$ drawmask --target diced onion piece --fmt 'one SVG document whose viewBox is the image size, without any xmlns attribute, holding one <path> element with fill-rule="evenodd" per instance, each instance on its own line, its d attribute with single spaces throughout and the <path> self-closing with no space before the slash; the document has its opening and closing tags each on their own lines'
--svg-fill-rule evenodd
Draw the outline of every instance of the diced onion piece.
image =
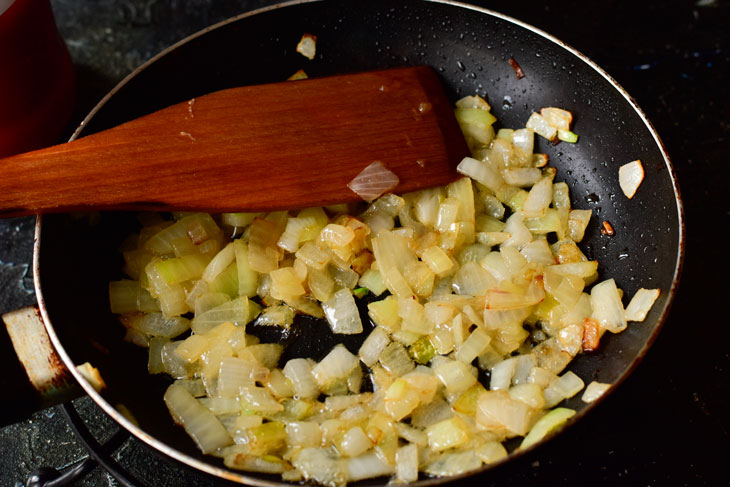
<svg viewBox="0 0 730 487">
<path fill-rule="evenodd" d="M 357 334 L 363 331 L 362 324 L 357 306 L 351 291 L 345 288 L 336 292 L 331 299 L 322 304 L 325 316 L 333 332 L 341 334 Z"/>
<path fill-rule="evenodd" d="M 296 395 L 301 398 L 316 398 L 319 394 L 319 388 L 312 373 L 312 369 L 308 361 L 305 359 L 298 358 L 289 360 L 283 368 L 283 373 L 291 382 Z"/>
<path fill-rule="evenodd" d="M 475 452 L 479 459 L 486 464 L 494 463 L 507 457 L 508 453 L 502 444 L 496 441 L 491 441 L 486 443 L 485 443 L 476 448 Z"/>
<path fill-rule="evenodd" d="M 258 312 L 258 305 L 244 296 L 240 298 L 224 303 L 201 314 L 194 317 L 191 321 L 191 327 L 195 333 L 204 333 L 225 322 L 231 322 L 240 326 L 247 324 Z"/>
<path fill-rule="evenodd" d="M 348 481 L 353 481 L 390 475 L 394 472 L 394 467 L 381 459 L 376 453 L 372 452 L 349 459 L 345 461 L 347 472 Z"/>
<path fill-rule="evenodd" d="M 297 70 L 297 71 L 286 79 L 292 81 L 297 80 L 308 79 L 307 73 L 302 69 Z"/>
<path fill-rule="evenodd" d="M 354 426 L 345 432 L 340 443 L 341 452 L 350 457 L 355 457 L 364 453 L 373 446 L 371 441 L 360 426 Z"/>
<path fill-rule="evenodd" d="M 534 185 L 538 181 L 539 181 L 542 175 L 542 171 L 538 168 L 522 167 L 505 169 L 502 173 L 505 183 L 513 186 L 524 187 L 529 187 Z"/>
<path fill-rule="evenodd" d="M 315 58 L 316 52 L 316 45 L 317 37 L 313 35 L 308 33 L 304 33 L 301 39 L 297 45 L 296 50 L 298 52 L 307 58 L 311 60 Z"/>
<path fill-rule="evenodd" d="M 221 213 L 221 222 L 226 225 L 234 227 L 243 228 L 247 226 L 257 217 L 263 215 L 260 213 Z"/>
<path fill-rule="evenodd" d="M 397 175 L 385 167 L 381 161 L 373 161 L 348 183 L 348 187 L 360 197 L 367 202 L 371 202 L 380 196 L 395 189 L 399 183 L 399 179 Z"/>
<path fill-rule="evenodd" d="M 418 478 L 418 457 L 418 445 L 410 443 L 404 446 L 399 447 L 396 453 L 396 460 L 395 471 L 396 481 L 403 483 L 415 482 Z"/>
<path fill-rule="evenodd" d="M 557 129 L 549 124 L 547 120 L 542 116 L 535 112 L 533 112 L 526 123 L 526 127 L 533 130 L 536 133 L 549 140 L 553 140 L 557 134 Z"/>
<path fill-rule="evenodd" d="M 524 215 L 520 212 L 518 212 L 513 214 L 508 218 L 503 231 L 510 234 L 510 238 L 503 243 L 502 246 L 514 246 L 518 248 L 521 248 L 533 240 L 533 235 L 525 225 L 524 222 Z"/>
<path fill-rule="evenodd" d="M 564 399 L 570 398 L 583 389 L 584 383 L 581 378 L 571 371 L 567 371 L 544 390 L 545 400 L 545 406 L 549 408 L 554 406 Z"/>
<path fill-rule="evenodd" d="M 379 358 L 380 362 L 386 370 L 395 376 L 400 376 L 411 371 L 415 366 L 412 361 L 403 345 L 396 342 L 390 342 L 384 349 Z"/>
<path fill-rule="evenodd" d="M 202 279 L 207 282 L 211 282 L 233 262 L 235 258 L 235 252 L 233 243 L 230 243 L 222 250 L 209 262 L 202 275 Z"/>
<path fill-rule="evenodd" d="M 572 113 L 563 109 L 552 107 L 541 108 L 540 113 L 547 123 L 559 130 L 569 130 L 572 122 Z"/>
<path fill-rule="evenodd" d="M 451 448 L 457 447 L 464 444 L 469 440 L 469 435 L 465 423 L 457 417 L 453 417 L 432 425 L 426 429 L 429 447 L 433 451 L 439 452 Z"/>
<path fill-rule="evenodd" d="M 223 458 L 224 464 L 230 468 L 253 472 L 269 474 L 283 474 L 292 467 L 281 458 L 271 455 L 263 457 L 258 456 L 239 451 L 243 446 L 237 445 L 231 450 L 225 449 L 226 453 Z"/>
<path fill-rule="evenodd" d="M 305 448 L 298 452 L 292 461 L 293 465 L 299 470 L 305 479 L 312 480 L 326 486 L 332 486 L 343 485 L 346 480 L 347 471 L 344 464 L 340 460 L 335 458 L 329 450 L 322 448 Z"/>
<path fill-rule="evenodd" d="M 313 367 L 312 372 L 321 389 L 325 389 L 330 384 L 336 380 L 347 377 L 354 368 L 358 366 L 358 360 L 356 356 L 349 352 L 344 345 L 338 344 L 315 366 Z"/>
<path fill-rule="evenodd" d="M 479 182 L 493 191 L 498 190 L 504 183 L 502 176 L 491 168 L 486 163 L 470 157 L 464 157 L 457 167 L 457 171 L 461 174 L 469 177 Z"/>
<path fill-rule="evenodd" d="M 381 327 L 376 327 L 367 337 L 359 350 L 359 356 L 363 363 L 369 367 L 375 364 L 378 360 L 383 351 L 390 341 L 390 339 L 386 331 Z"/>
<path fill-rule="evenodd" d="M 625 311 L 625 316 L 626 320 L 640 322 L 644 320 L 656 300 L 660 294 L 660 289 L 648 289 L 640 288 L 631 300 Z"/>
<path fill-rule="evenodd" d="M 203 453 L 211 453 L 232 443 L 232 439 L 225 428 L 212 412 L 203 406 L 182 386 L 174 384 L 167 389 L 164 395 L 164 400 L 174 419 L 183 426 L 186 432 L 191 436 Z"/>
<path fill-rule="evenodd" d="M 367 289 L 375 295 L 378 296 L 387 290 L 384 280 L 381 273 L 374 269 L 367 269 L 361 276 L 358 282 L 359 285 Z"/>
<path fill-rule="evenodd" d="M 570 211 L 568 222 L 568 237 L 575 242 L 579 242 L 583 239 L 586 228 L 590 220 L 592 214 L 592 210 L 582 210 L 576 209 Z"/>
<path fill-rule="evenodd" d="M 244 387 L 254 385 L 254 380 L 253 375 L 256 364 L 237 357 L 226 357 L 221 360 L 218 377 L 218 394 L 223 397 L 235 397 L 239 395 Z"/>
<path fill-rule="evenodd" d="M 489 430 L 498 430 L 504 428 L 512 435 L 522 435 L 526 434 L 531 423 L 532 409 L 526 404 L 520 401 L 510 398 L 508 393 L 504 391 L 484 391 L 479 397 L 477 405 L 476 420 L 483 426 Z"/>
<path fill-rule="evenodd" d="M 319 424 L 314 421 L 291 421 L 286 424 L 286 430 L 288 439 L 288 443 L 294 446 L 305 448 L 312 447 L 318 447 L 321 443 L 322 433 Z"/>
<path fill-rule="evenodd" d="M 467 96 L 460 99 L 455 102 L 455 106 L 461 108 L 478 108 L 483 110 L 490 111 L 491 107 L 488 102 L 478 95 L 472 96 Z"/>
<path fill-rule="evenodd" d="M 624 194 L 630 199 L 634 196 L 644 178 L 645 174 L 641 160 L 636 160 L 623 165 L 619 169 L 619 184 Z"/>
<path fill-rule="evenodd" d="M 552 177 L 544 177 L 534 184 L 530 190 L 522 208 L 525 218 L 534 218 L 543 216 L 547 210 L 553 198 L 553 190 Z"/>
<path fill-rule="evenodd" d="M 550 434 L 555 432 L 563 427 L 567 421 L 575 414 L 575 411 L 567 408 L 556 408 L 538 420 L 525 437 L 519 448 L 526 448 L 540 441 Z"/>
<path fill-rule="evenodd" d="M 148 335 L 157 336 L 168 338 L 174 338 L 186 331 L 190 328 L 190 320 L 179 316 L 167 317 L 160 313 L 150 313 L 139 316 L 138 319 L 133 319 L 131 322 L 132 327 L 137 330 Z"/>
<path fill-rule="evenodd" d="M 106 387 L 106 384 L 97 368 L 92 366 L 89 362 L 84 362 L 84 363 L 76 367 L 76 369 L 97 392 L 99 392 Z"/>
<path fill-rule="evenodd" d="M 490 390 L 508 390 L 511 384 L 513 376 L 516 370 L 517 363 L 514 358 L 508 358 L 493 366 L 490 371 Z"/>
<path fill-rule="evenodd" d="M 477 380 L 473 372 L 473 367 L 460 361 L 447 359 L 442 363 L 434 368 L 434 372 L 448 391 L 455 393 L 463 392 L 475 384 Z"/>
<path fill-rule="evenodd" d="M 241 394 L 239 398 L 244 409 L 254 411 L 259 414 L 266 415 L 271 415 L 280 412 L 284 410 L 284 406 L 277 401 L 266 388 L 261 387 L 257 387 L 253 385 L 247 385 L 241 388 Z"/>
<path fill-rule="evenodd" d="M 478 469 L 481 465 L 481 461 L 474 451 L 457 451 L 453 452 L 444 452 L 434 461 L 427 465 L 423 470 L 428 474 L 436 476 L 454 476 Z"/>
<path fill-rule="evenodd" d="M 627 324 L 624 310 L 619 292 L 613 279 L 609 279 L 598 284 L 594 285 L 591 291 L 591 304 L 593 311 L 592 317 L 597 320 L 601 327 L 613 333 L 618 333 L 622 331 L 626 328 Z"/>
<path fill-rule="evenodd" d="M 459 348 L 455 356 L 456 359 L 466 363 L 470 363 L 478 356 L 482 354 L 489 344 L 492 338 L 481 328 L 476 328 L 462 344 Z"/>
<path fill-rule="evenodd" d="M 586 388 L 582 396 L 582 401 L 587 403 L 591 403 L 603 395 L 612 385 L 608 383 L 601 383 L 596 381 L 592 381 Z"/>
</svg>

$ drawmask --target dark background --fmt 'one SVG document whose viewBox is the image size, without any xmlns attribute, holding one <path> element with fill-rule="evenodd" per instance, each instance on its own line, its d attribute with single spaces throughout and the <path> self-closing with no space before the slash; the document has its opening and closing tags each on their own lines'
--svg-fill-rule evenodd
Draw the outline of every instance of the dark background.
<svg viewBox="0 0 730 487">
<path fill-rule="evenodd" d="M 658 1 L 603 1 L 553 0 L 541 2 L 499 0 L 474 2 L 539 27 L 578 49 L 604 68 L 635 98 L 659 132 L 675 165 L 684 199 L 687 225 L 687 253 L 680 289 L 670 317 L 648 355 L 634 373 L 613 395 L 575 426 L 533 454 L 468 482 L 474 485 L 652 486 L 661 485 L 730 485 L 727 463 L 730 444 L 730 338 L 727 302 L 728 255 L 730 151 L 730 3 L 726 0 Z M 78 102 L 68 133 L 103 95 L 134 68 L 167 46 L 204 27 L 244 11 L 275 3 L 270 1 L 222 0 L 51 0 L 59 28 L 71 52 L 78 81 Z M 84 457 L 84 450 L 55 407 L 32 415 L 31 419 L 0 429 L 0 486 L 23 487 L 29 473 L 41 466 L 66 467 Z M 34 303 L 30 268 L 33 218 L 0 220 L 0 313 Z M 119 450 L 120 462 L 155 486 L 214 485 L 212 480 L 177 472 L 132 439 Z M 102 438 L 116 428 L 85 398 L 75 403 Z M 97 470 L 75 486 L 118 485 L 106 474 Z"/>
</svg>

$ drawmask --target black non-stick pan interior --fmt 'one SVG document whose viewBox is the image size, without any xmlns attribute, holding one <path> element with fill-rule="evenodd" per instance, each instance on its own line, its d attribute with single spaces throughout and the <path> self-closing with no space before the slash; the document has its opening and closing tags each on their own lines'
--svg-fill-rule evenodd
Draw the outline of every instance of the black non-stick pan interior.
<svg viewBox="0 0 730 487">
<path fill-rule="evenodd" d="M 223 88 L 284 80 L 301 67 L 312 77 L 405 65 L 430 65 L 438 72 L 452 99 L 476 93 L 488 98 L 501 127 L 523 127 L 530 113 L 550 105 L 564 108 L 574 113 L 574 131 L 580 135 L 579 143 L 552 145 L 536 136 L 537 151 L 547 153 L 559 179 L 569 183 L 574 207 L 594 210 L 582 247 L 589 258 L 598 260 L 601 277 L 613 277 L 629 298 L 640 287 L 661 289 L 662 294 L 644 323 L 631 325 L 623 334 L 603 338 L 600 352 L 579 356 L 570 367 L 587 383 L 593 380 L 615 383 L 631 370 L 653 340 L 668 308 L 681 263 L 682 221 L 673 174 L 658 139 L 629 99 L 609 78 L 567 47 L 525 26 L 486 11 L 451 3 L 373 0 L 357 2 L 326 1 L 294 4 L 235 19 L 192 38 L 154 60 L 120 85 L 87 121 L 81 135 L 101 130 L 178 102 Z M 201 456 L 180 428 L 174 426 L 161 399 L 167 380 L 146 374 L 146 351 L 122 342 L 123 329 L 108 310 L 107 281 L 122 278 L 119 243 L 137 225 L 133 214 L 106 213 L 95 219 L 56 215 L 42 217 L 38 260 L 39 294 L 59 343 L 75 364 L 89 361 L 99 369 L 108 386 L 102 397 L 113 407 L 123 403 L 134 415 L 149 442 L 162 442 L 206 466 L 221 467 L 216 459 Z M 618 187 L 618 166 L 640 158 L 647 175 L 636 197 L 628 200 Z M 298 346 L 317 355 L 332 344 L 319 333 L 310 333 L 304 324 L 297 330 Z M 294 50 L 304 32 L 318 36 L 316 60 L 309 61 Z M 608 220 L 615 230 L 614 236 L 601 235 L 600 223 Z M 575 397 L 568 406 L 584 412 L 588 406 Z M 517 78 L 509 58 L 516 60 L 526 76 Z M 317 167 L 325 161 L 311 161 Z"/>
</svg>

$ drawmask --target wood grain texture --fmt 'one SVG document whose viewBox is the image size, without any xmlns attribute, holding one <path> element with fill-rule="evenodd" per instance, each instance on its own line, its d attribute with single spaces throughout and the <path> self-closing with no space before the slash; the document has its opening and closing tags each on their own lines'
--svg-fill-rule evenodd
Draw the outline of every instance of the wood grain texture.
<svg viewBox="0 0 730 487">
<path fill-rule="evenodd" d="M 426 67 L 411 67 L 228 89 L 184 102 L 108 130 L 64 144 L 0 160 L 0 216 L 93 209 L 252 211 L 307 207 L 360 200 L 346 185 L 365 167 L 377 159 L 400 178 L 397 193 L 448 183 L 457 177 L 455 167 L 468 150 L 436 72 Z"/>
</svg>

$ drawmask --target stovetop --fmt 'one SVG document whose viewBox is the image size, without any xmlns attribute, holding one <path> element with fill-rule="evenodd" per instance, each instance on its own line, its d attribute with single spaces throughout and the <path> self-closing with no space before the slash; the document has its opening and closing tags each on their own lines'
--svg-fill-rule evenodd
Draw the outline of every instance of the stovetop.
<svg viewBox="0 0 730 487">
<path fill-rule="evenodd" d="M 634 97 L 656 127 L 676 167 L 685 204 L 688 231 L 687 254 L 682 283 L 670 317 L 648 355 L 633 374 L 616 392 L 582 421 L 536 452 L 482 476 L 462 483 L 472 485 L 652 486 L 657 485 L 729 485 L 724 455 L 730 445 L 730 336 L 723 296 L 728 268 L 726 233 L 730 219 L 730 205 L 727 198 L 730 177 L 730 4 L 729 0 L 650 1 L 496 0 L 471 2 L 505 13 L 541 28 L 582 51 L 609 72 Z M 52 0 L 57 22 L 73 58 L 78 81 L 79 98 L 68 133 L 110 88 L 146 59 L 190 33 L 244 11 L 274 3 L 266 0 L 95 0 Z M 0 429 L 0 486 L 24 487 L 29 475 L 43 466 L 66 470 L 86 458 L 85 447 L 70 425 L 61 406 L 34 413 L 30 419 Z M 30 271 L 33 218 L 0 220 L 0 313 L 34 303 Z M 156 455 L 136 439 L 123 440 L 113 458 L 147 486 L 210 486 L 219 484 Z M 101 443 L 113 437 L 118 427 L 86 397 L 72 403 L 84 422 Z M 76 487 L 124 486 L 98 468 L 72 485 Z"/>
</svg>

